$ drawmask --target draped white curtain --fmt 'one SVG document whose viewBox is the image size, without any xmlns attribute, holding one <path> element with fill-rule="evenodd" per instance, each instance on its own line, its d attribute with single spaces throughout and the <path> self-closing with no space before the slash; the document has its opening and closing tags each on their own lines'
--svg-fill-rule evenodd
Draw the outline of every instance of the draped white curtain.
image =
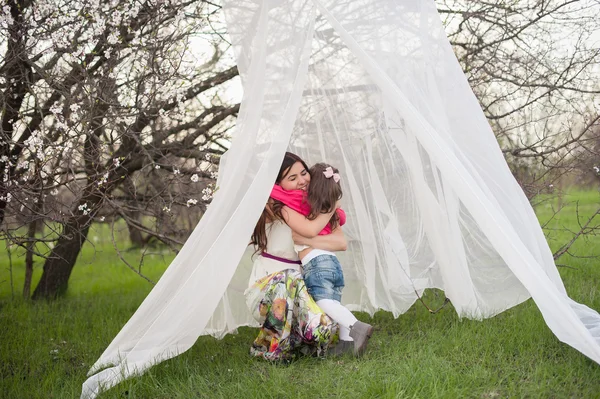
<svg viewBox="0 0 600 399">
<path fill-rule="evenodd" d="M 219 337 L 239 326 L 254 324 L 242 298 L 252 268 L 246 243 L 266 201 L 286 148 L 302 156 L 309 164 L 322 160 L 340 168 L 348 222 L 344 229 L 350 243 L 347 252 L 340 254 L 347 282 L 342 301 L 352 309 L 373 312 L 380 308 L 398 315 L 406 311 L 426 287 L 442 288 L 461 317 L 488 318 L 532 297 L 554 335 L 600 364 L 600 314 L 569 299 L 531 206 L 511 174 L 493 134 L 448 43 L 433 0 L 225 0 L 225 9 L 229 33 L 236 52 L 244 95 L 231 148 L 221 162 L 217 194 L 204 217 L 151 293 L 90 370 L 91 377 L 83 384 L 82 398 L 90 398 L 126 378 L 188 349 L 203 333 Z"/>
</svg>

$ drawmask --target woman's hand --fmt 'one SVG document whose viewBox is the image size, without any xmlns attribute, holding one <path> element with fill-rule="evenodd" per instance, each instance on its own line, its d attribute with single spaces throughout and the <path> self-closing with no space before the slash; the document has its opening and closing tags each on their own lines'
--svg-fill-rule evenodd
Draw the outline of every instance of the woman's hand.
<svg viewBox="0 0 600 399">
<path fill-rule="evenodd" d="M 300 245 L 306 245 L 313 248 L 331 251 L 345 251 L 347 248 L 347 242 L 340 226 L 332 231 L 332 233 L 327 235 L 320 235 L 312 238 L 306 237 L 292 231 L 292 237 L 295 244 Z"/>
<path fill-rule="evenodd" d="M 295 244 L 298 245 L 309 245 L 308 242 L 310 239 L 299 234 L 293 231 L 292 232 L 292 238 Z"/>
</svg>

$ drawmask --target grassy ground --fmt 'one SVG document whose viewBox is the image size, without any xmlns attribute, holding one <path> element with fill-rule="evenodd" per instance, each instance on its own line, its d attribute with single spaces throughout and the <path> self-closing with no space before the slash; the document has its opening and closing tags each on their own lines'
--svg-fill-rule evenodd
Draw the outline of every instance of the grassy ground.
<svg viewBox="0 0 600 399">
<path fill-rule="evenodd" d="M 396 319 L 386 312 L 378 312 L 373 319 L 364 314 L 357 315 L 378 327 L 366 355 L 360 359 L 351 358 L 325 359 L 302 358 L 288 366 L 276 366 L 248 357 L 248 348 L 257 330 L 244 328 L 220 341 L 205 336 L 187 353 L 158 365 L 142 376 L 125 382 L 104 394 L 100 398 L 211 398 L 262 397 L 435 398 L 600 398 L 600 366 L 556 339 L 546 326 L 533 302 L 529 301 L 494 318 L 482 322 L 459 320 L 451 306 L 432 316 L 418 303 L 408 312 Z M 98 226 L 89 236 L 96 247 L 86 246 L 74 271 L 67 296 L 55 302 L 30 304 L 21 300 L 23 259 L 13 255 L 15 298 L 11 299 L 11 288 L 6 255 L 1 258 L 0 285 L 0 398 L 78 398 L 86 372 L 131 315 L 152 287 L 120 262 L 104 229 Z M 596 293 L 600 282 L 600 266 L 595 259 L 564 256 L 557 263 L 571 266 L 559 268 L 571 297 L 600 310 L 600 296 Z M 565 197 L 566 209 L 548 223 L 550 245 L 556 250 L 570 236 L 562 227 L 577 228 L 574 201 L 578 201 L 581 218 L 596 211 L 600 198 L 597 192 L 578 192 Z M 144 273 L 156 280 L 172 258 L 169 253 L 154 249 L 154 254 L 146 257 Z M 600 251 L 600 238 L 576 241 L 572 252 L 581 255 L 597 255 Z M 536 208 L 542 224 L 552 217 L 556 201 L 546 201 Z M 135 265 L 140 251 L 126 253 L 126 257 Z M 430 291 L 427 301 L 441 303 L 442 298 Z M 39 266 L 34 277 L 39 278 Z"/>
</svg>

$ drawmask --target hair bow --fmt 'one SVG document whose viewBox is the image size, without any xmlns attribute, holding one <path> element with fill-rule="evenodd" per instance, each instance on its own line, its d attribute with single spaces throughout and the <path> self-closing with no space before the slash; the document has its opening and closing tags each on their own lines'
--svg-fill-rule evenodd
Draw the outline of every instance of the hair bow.
<svg viewBox="0 0 600 399">
<path fill-rule="evenodd" d="M 334 180 L 337 184 L 340 180 L 340 176 L 338 173 L 334 173 L 332 167 L 327 167 L 323 173 L 326 178 L 332 178 L 332 176 Z"/>
</svg>

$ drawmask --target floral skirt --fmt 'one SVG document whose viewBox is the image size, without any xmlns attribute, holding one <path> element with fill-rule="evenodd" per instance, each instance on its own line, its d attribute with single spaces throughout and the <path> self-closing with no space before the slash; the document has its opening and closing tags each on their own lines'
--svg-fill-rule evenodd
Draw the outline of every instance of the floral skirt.
<svg viewBox="0 0 600 399">
<path fill-rule="evenodd" d="M 251 348 L 251 355 L 269 360 L 287 360 L 291 358 L 296 350 L 307 349 L 314 349 L 317 355 L 322 355 L 332 343 L 338 339 L 337 333 L 338 327 L 318 306 L 308 293 L 300 272 L 292 269 L 288 269 L 267 276 L 253 284 L 246 292 L 246 302 L 254 318 L 261 323 L 260 331 Z"/>
</svg>

